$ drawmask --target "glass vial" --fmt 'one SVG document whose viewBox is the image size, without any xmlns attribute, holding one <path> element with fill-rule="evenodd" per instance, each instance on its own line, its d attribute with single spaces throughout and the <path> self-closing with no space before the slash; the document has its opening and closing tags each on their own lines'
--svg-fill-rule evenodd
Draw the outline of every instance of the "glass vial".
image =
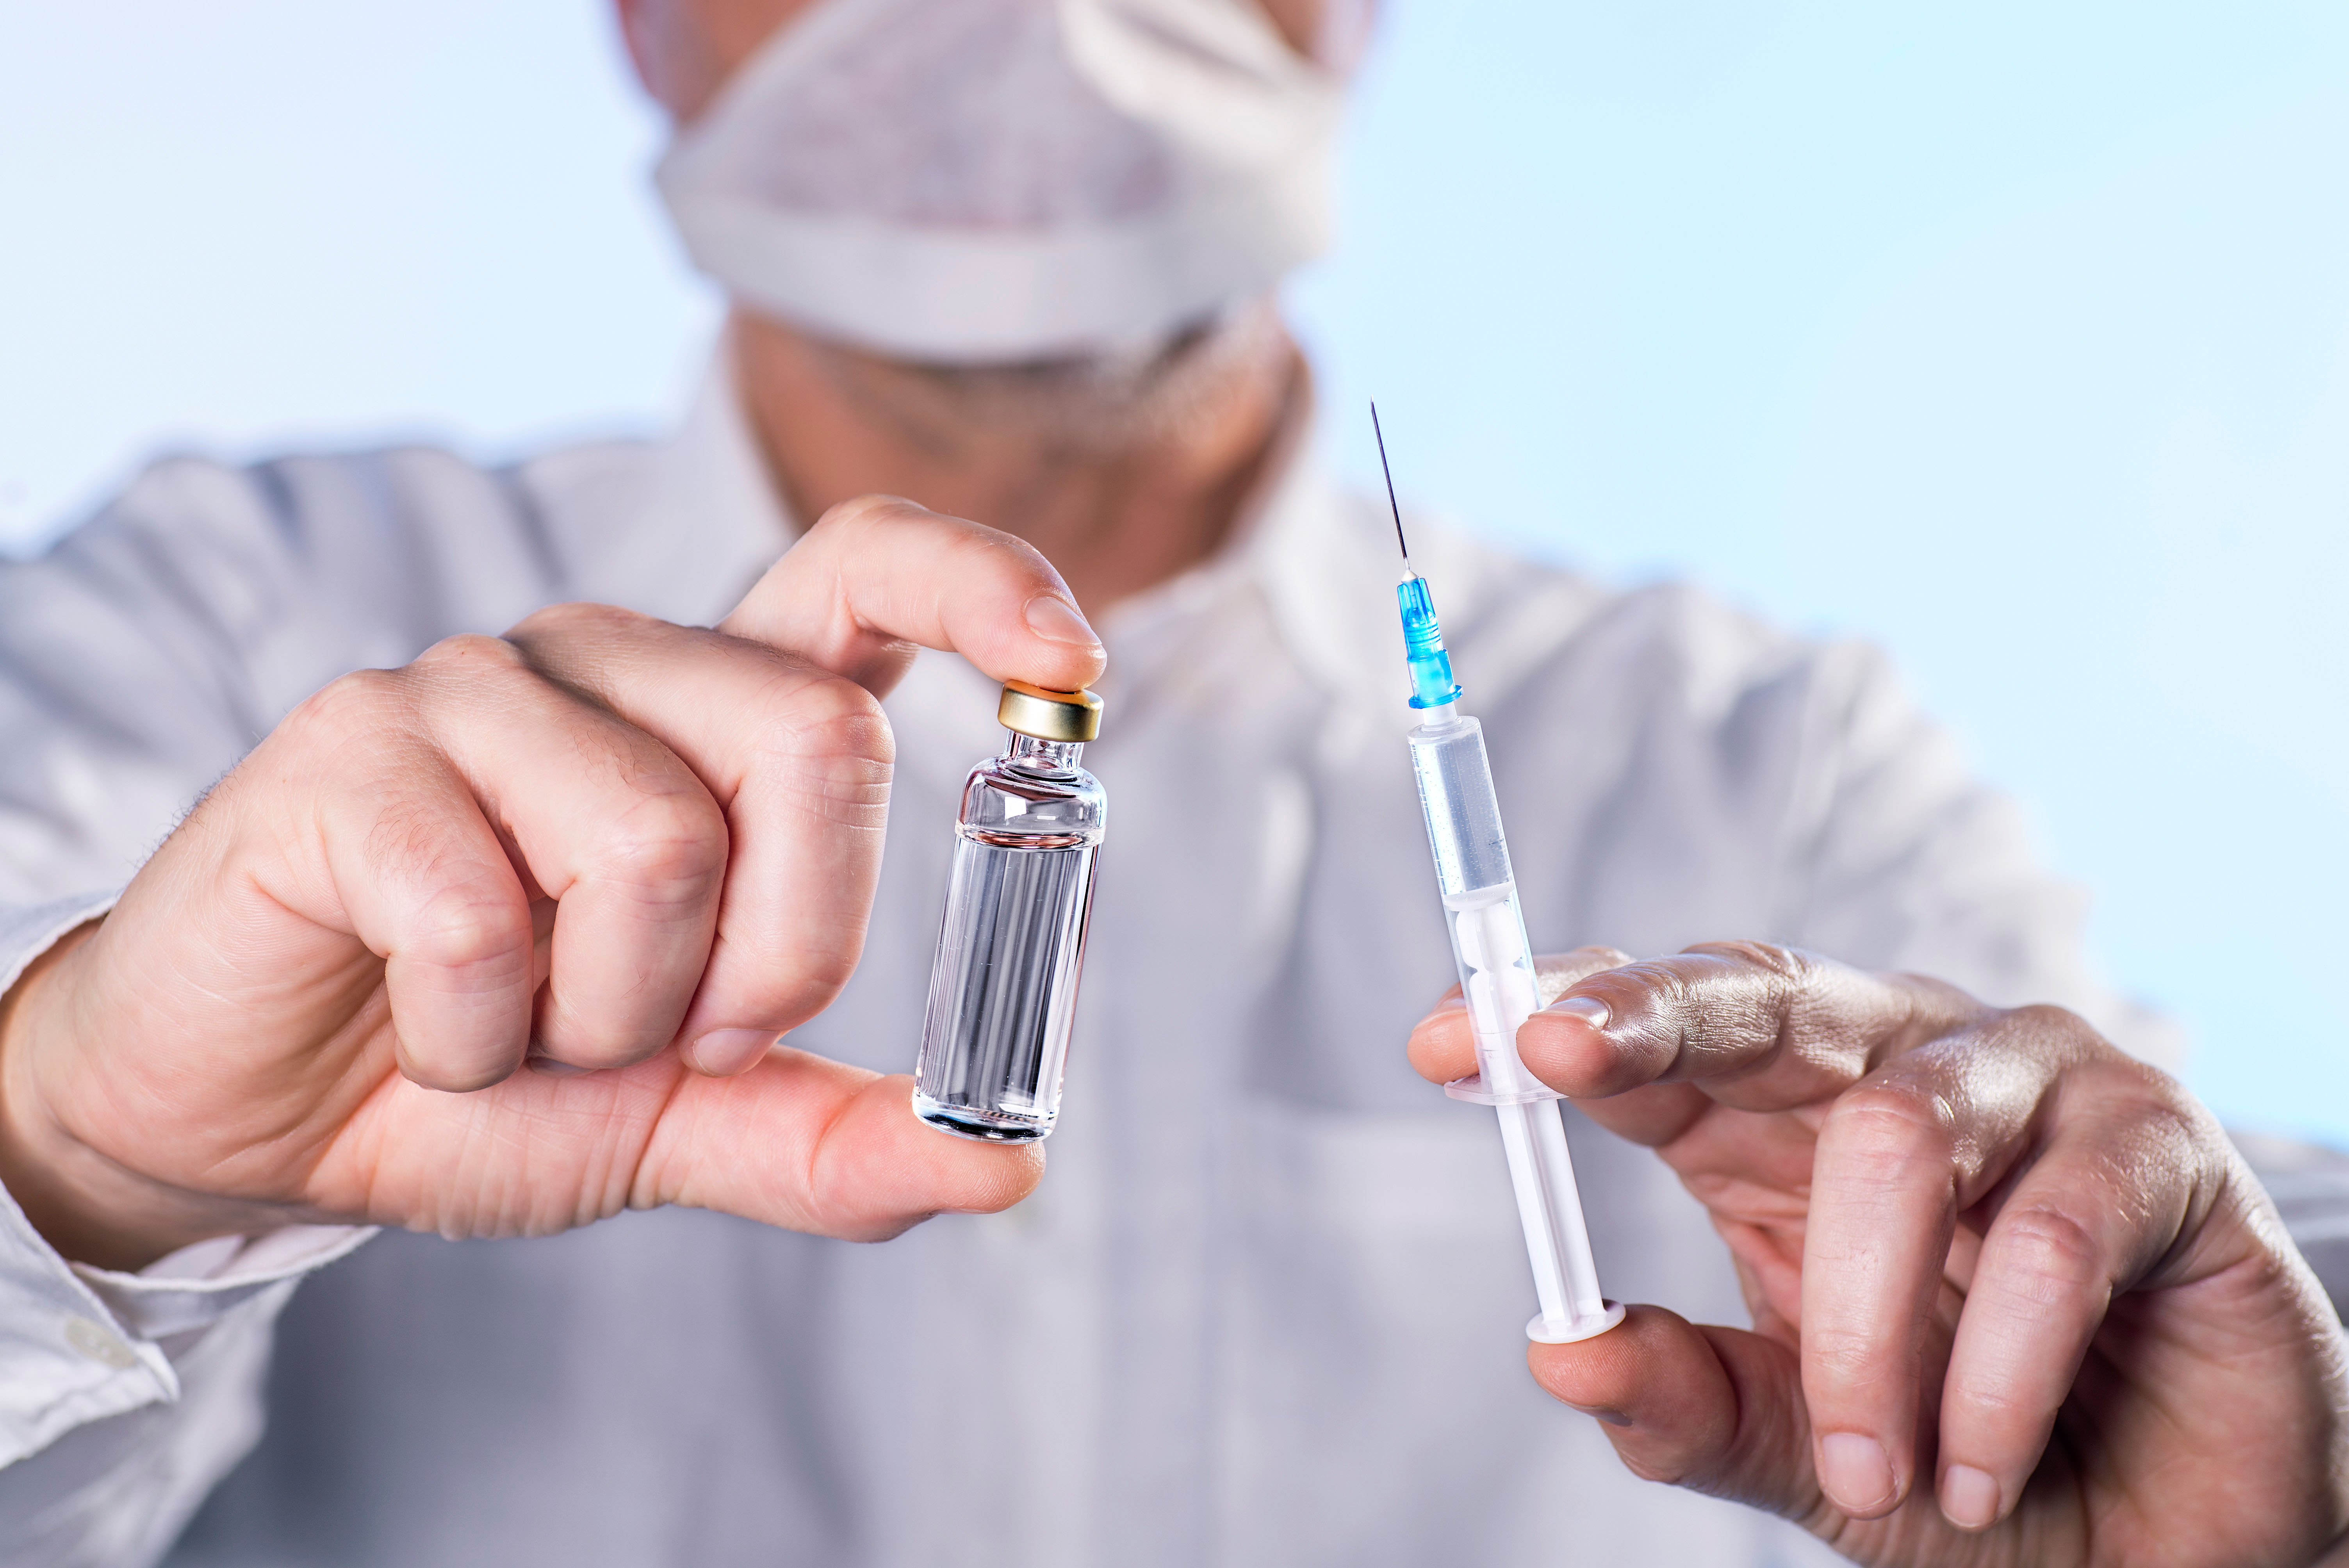
<svg viewBox="0 0 2349 1568">
<path fill-rule="evenodd" d="M 1057 1113 L 1090 913 L 1097 851 L 1106 826 L 1106 797 L 1099 782 L 1079 765 L 1084 743 L 1098 734 L 1101 703 L 1091 692 L 1055 692 L 1017 682 L 1005 686 L 998 714 L 1009 732 L 1003 754 L 978 763 L 967 779 L 957 824 L 957 839 L 932 976 L 913 1104 L 921 1119 L 951 1134 L 994 1141 L 1030 1141 L 1049 1136 Z"/>
</svg>

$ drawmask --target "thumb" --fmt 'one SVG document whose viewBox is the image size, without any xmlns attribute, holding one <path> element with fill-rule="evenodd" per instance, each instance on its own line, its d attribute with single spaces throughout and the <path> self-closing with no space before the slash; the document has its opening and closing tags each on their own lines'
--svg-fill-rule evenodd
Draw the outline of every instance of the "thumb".
<svg viewBox="0 0 2349 1568">
<path fill-rule="evenodd" d="M 909 1104 L 913 1082 L 903 1075 L 885 1077 L 780 1045 L 745 1073 L 725 1079 L 687 1075 L 666 1100 L 636 1184 L 647 1203 L 708 1208 L 809 1233 L 857 1241 L 887 1240 L 937 1212 L 997 1212 L 1024 1199 L 1043 1175 L 1044 1151 L 1040 1144 L 996 1144 L 943 1135 L 916 1119 Z"/>
<path fill-rule="evenodd" d="M 1555 1398 L 1598 1418 L 1624 1464 L 1639 1476 L 1744 1503 L 1815 1526 L 1832 1511 L 1816 1481 L 1798 1359 L 1791 1348 L 1754 1333 L 1714 1326 L 1696 1326 L 1665 1309 L 1640 1305 L 1613 1330 L 1577 1343 L 1529 1346 L 1528 1361 L 1536 1380 Z"/>
</svg>

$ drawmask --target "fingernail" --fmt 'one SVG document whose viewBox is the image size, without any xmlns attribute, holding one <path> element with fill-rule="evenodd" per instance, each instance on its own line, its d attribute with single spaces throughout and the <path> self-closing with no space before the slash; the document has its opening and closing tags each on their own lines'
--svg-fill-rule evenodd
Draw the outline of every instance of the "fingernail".
<svg viewBox="0 0 2349 1568">
<path fill-rule="evenodd" d="M 1083 647 L 1100 647 L 1100 639 L 1081 614 L 1067 601 L 1055 595 L 1046 594 L 1032 598 L 1026 606 L 1025 618 L 1030 629 L 1038 635 L 1047 640 Z"/>
<path fill-rule="evenodd" d="M 1987 1472 L 1974 1467 L 1952 1464 L 1945 1472 L 1940 1489 L 1940 1504 L 1946 1518 L 1962 1529 L 1977 1530 L 1988 1527 L 1997 1520 L 2001 1498 L 1998 1481 Z"/>
<path fill-rule="evenodd" d="M 708 1032 L 688 1044 L 684 1053 L 689 1065 L 696 1070 L 711 1077 L 727 1077 L 740 1073 L 762 1059 L 778 1037 L 774 1031 L 752 1028 L 725 1028 Z"/>
<path fill-rule="evenodd" d="M 1571 1408 L 1616 1427 L 1630 1427 L 1632 1423 L 1630 1418 L 1621 1411 L 1607 1407 L 1584 1405 L 1568 1401 Z"/>
<path fill-rule="evenodd" d="M 1893 1472 L 1884 1449 L 1873 1439 L 1856 1433 L 1833 1433 L 1823 1436 L 1819 1447 L 1818 1469 L 1821 1486 L 1837 1508 L 1849 1514 L 1869 1514 L 1891 1501 L 1894 1487 Z"/>
<path fill-rule="evenodd" d="M 1595 1029 L 1605 1030 L 1611 1019 L 1611 1012 L 1605 1003 L 1593 997 L 1568 995 L 1551 1005 L 1548 1010 L 1578 1017 Z"/>
<path fill-rule="evenodd" d="M 560 1061 L 551 1057 L 535 1056 L 529 1058 L 528 1064 L 535 1072 L 560 1078 L 579 1076 L 592 1070 L 587 1068 Z"/>
</svg>

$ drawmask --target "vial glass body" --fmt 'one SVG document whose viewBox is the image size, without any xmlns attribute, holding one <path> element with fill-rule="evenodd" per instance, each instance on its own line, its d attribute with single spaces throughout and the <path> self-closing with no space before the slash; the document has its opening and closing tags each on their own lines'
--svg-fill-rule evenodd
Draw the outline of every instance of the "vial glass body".
<svg viewBox="0 0 2349 1568">
<path fill-rule="evenodd" d="M 1092 900 L 1095 860 L 1105 827 L 1107 799 L 1098 781 L 1079 765 L 1082 744 L 1040 740 L 1013 732 L 1004 753 L 974 768 L 964 789 L 953 867 L 932 975 L 913 1104 L 924 1121 L 957 1135 L 996 1141 L 1029 1141 L 1049 1136 L 1057 1114 Z"/>
</svg>

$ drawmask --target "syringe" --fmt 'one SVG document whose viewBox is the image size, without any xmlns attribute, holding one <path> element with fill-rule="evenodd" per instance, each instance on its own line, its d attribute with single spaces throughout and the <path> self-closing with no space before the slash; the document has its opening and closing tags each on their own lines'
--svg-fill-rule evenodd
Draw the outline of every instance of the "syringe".
<svg viewBox="0 0 2349 1568">
<path fill-rule="evenodd" d="M 1374 406 L 1373 421 L 1406 573 L 1397 590 L 1413 689 L 1409 704 L 1424 717 L 1408 738 L 1459 976 L 1472 1024 L 1480 1072 L 1445 1086 L 1452 1098 L 1493 1106 L 1496 1110 L 1540 1308 L 1526 1327 L 1530 1339 L 1564 1344 L 1593 1336 L 1621 1322 L 1625 1308 L 1602 1298 L 1566 1140 L 1557 1094 L 1526 1070 L 1516 1048 L 1516 1031 L 1540 1003 L 1480 722 L 1457 711 L 1459 696 L 1426 581 L 1412 569 Z"/>
</svg>

